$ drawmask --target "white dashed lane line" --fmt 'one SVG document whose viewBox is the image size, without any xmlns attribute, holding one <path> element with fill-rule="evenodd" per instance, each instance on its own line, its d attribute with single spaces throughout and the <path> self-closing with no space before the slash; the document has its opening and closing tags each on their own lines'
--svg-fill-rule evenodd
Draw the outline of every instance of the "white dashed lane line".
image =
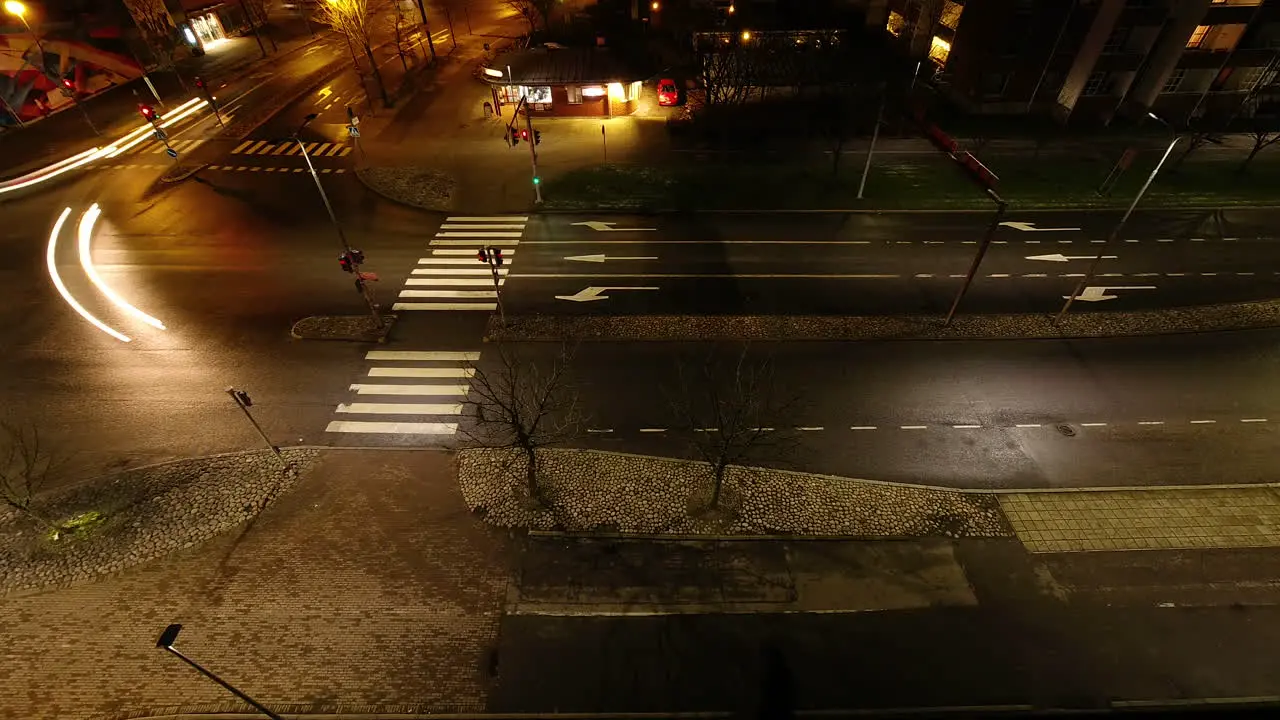
<svg viewBox="0 0 1280 720">
<path fill-rule="evenodd" d="M 1024 430 L 1047 429 L 1057 430 L 1059 426 L 1087 428 L 1122 427 L 1129 423 L 1094 422 L 1022 423 L 998 425 L 970 424 L 906 424 L 894 426 L 862 425 L 847 426 L 850 431 L 867 431 L 890 430 L 915 431 L 932 429 L 971 430 Z M 1202 419 L 1170 421 L 1162 420 L 1152 420 L 1132 421 L 1132 425 L 1147 427 L 1177 427 L 1185 425 L 1208 425 L 1228 423 L 1253 424 L 1269 423 L 1269 418 L 1261 417 L 1232 419 Z M 825 432 L 830 429 L 826 426 L 795 426 L 793 430 L 804 432 Z M 673 429 L 645 427 L 636 429 L 641 433 L 665 433 Z M 615 428 L 591 428 L 586 431 L 593 434 L 615 434 Z M 693 432 L 715 432 L 719 430 L 713 427 L 693 428 Z M 750 428 L 758 432 L 773 432 L 776 428 Z"/>
</svg>

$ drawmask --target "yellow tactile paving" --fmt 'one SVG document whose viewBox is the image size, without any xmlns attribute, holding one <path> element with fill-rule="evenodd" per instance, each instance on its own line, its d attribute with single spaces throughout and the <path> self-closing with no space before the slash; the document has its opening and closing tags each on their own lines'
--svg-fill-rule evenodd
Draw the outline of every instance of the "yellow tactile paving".
<svg viewBox="0 0 1280 720">
<path fill-rule="evenodd" d="M 1031 552 L 1280 546 L 1280 492 L 1270 487 L 1246 488 L 1170 489 L 1163 490 L 1019 493 L 1000 495 L 1000 505 L 1019 538 Z"/>
</svg>

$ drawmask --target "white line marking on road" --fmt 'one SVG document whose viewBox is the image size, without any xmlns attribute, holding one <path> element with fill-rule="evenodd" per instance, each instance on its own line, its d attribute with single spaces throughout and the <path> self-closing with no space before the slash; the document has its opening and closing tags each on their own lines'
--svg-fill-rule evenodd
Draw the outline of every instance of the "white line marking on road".
<svg viewBox="0 0 1280 720">
<path fill-rule="evenodd" d="M 1245 423 L 1264 423 L 1268 422 L 1268 418 L 1247 418 L 1245 419 L 1241 419 L 1240 422 Z"/>
<path fill-rule="evenodd" d="M 478 238 L 519 238 L 523 234 L 520 232 L 496 231 L 462 231 L 458 232 L 448 231 L 436 232 L 436 237 Z"/>
<path fill-rule="evenodd" d="M 481 267 L 481 262 L 475 259 L 476 249 L 443 248 L 443 249 L 432 249 L 431 255 L 439 257 L 420 258 L 417 264 L 469 264 Z M 503 248 L 504 255 L 515 255 L 516 248 Z M 471 259 L 461 260 L 455 256 L 466 256 Z M 505 245 L 504 242 L 497 245 Z"/>
<path fill-rule="evenodd" d="M 737 278 L 764 279 L 889 279 L 902 277 L 897 274 L 722 274 L 701 273 L 673 274 L 650 273 L 521 273 L 510 276 L 514 278 L 537 278 L 541 279 L 576 278 L 653 278 L 675 279 L 714 278 L 730 279 Z"/>
<path fill-rule="evenodd" d="M 1132 275 L 1135 277 L 1144 277 L 1159 276 L 1161 273 L 1153 272 L 1146 272 L 1142 273 L 1136 273 Z"/>
<path fill-rule="evenodd" d="M 1190 238 L 1190 242 L 1205 242 L 1205 238 Z"/>
<path fill-rule="evenodd" d="M 266 155 L 277 156 L 285 153 L 292 155 L 297 149 L 297 147 L 291 143 L 284 143 L 274 148 L 273 152 L 268 153 L 264 151 L 262 154 Z"/>
<path fill-rule="evenodd" d="M 961 241 L 961 244 L 977 244 L 977 241 Z"/>
<path fill-rule="evenodd" d="M 987 277 L 994 278 L 1009 278 L 1011 274 L 1000 273 L 995 274 L 991 274 Z"/>
<path fill-rule="evenodd" d="M 1149 426 L 1156 425 L 1162 425 L 1165 423 L 1162 421 L 1140 421 L 1136 424 L 1141 425 Z"/>
<path fill-rule="evenodd" d="M 402 290 L 398 296 L 404 298 L 429 298 L 480 299 L 497 298 L 496 290 Z"/>
<path fill-rule="evenodd" d="M 666 428 L 640 428 L 638 432 L 645 433 L 657 433 L 666 432 Z"/>
<path fill-rule="evenodd" d="M 232 154 L 239 154 L 243 152 L 247 147 L 252 145 L 255 141 L 249 140 L 243 142 L 236 147 L 232 150 Z"/>
<path fill-rule="evenodd" d="M 507 222 L 511 221 L 526 222 L 529 220 L 529 216 L 451 216 L 446 218 L 446 222 Z"/>
<path fill-rule="evenodd" d="M 942 244 L 946 241 L 924 241 L 924 244 Z"/>
<path fill-rule="evenodd" d="M 1098 275 L 1101 277 L 1122 277 L 1125 275 L 1122 273 L 1102 273 Z"/>
<path fill-rule="evenodd" d="M 453 368 L 446 367 L 436 368 L 388 367 L 373 367 L 368 372 L 368 377 L 428 378 L 471 378 L 475 372 L 474 368 L 467 368 L 463 367 Z"/>
<path fill-rule="evenodd" d="M 341 145 L 335 144 L 325 155 L 325 157 L 331 157 L 338 153 L 345 148 Z"/>
<path fill-rule="evenodd" d="M 1104 422 L 1091 422 L 1089 423 L 1081 423 L 1081 427 L 1104 427 L 1108 424 Z"/>
<path fill-rule="evenodd" d="M 1090 243 L 1095 244 L 1105 244 L 1106 240 L 1091 240 Z"/>
<path fill-rule="evenodd" d="M 477 240 L 468 240 L 452 238 L 436 238 L 430 241 L 429 246 L 433 247 L 440 246 L 463 246 L 473 248 L 470 253 L 474 255 L 477 244 Z M 520 239 L 510 239 L 508 240 L 501 240 L 483 243 L 502 248 L 505 254 L 508 249 L 520 244 Z"/>
<path fill-rule="evenodd" d="M 1236 275 L 1241 276 L 1252 276 L 1256 274 L 1253 272 L 1237 272 Z"/>
<path fill-rule="evenodd" d="M 243 153 L 245 154 L 256 154 L 259 149 L 263 146 L 268 145 L 268 141 L 259 141 Z"/>
<path fill-rule="evenodd" d="M 800 431 L 821 431 L 825 429 L 821 425 L 816 427 L 797 427 L 796 429 Z"/>
<path fill-rule="evenodd" d="M 435 396 L 452 395 L 467 395 L 470 386 L 463 384 L 365 384 L 355 383 L 350 385 L 349 389 L 359 394 L 390 395 Z"/>
<path fill-rule="evenodd" d="M 1171 273 L 1166 273 L 1166 276 L 1173 277 L 1179 277 L 1184 276 L 1188 273 L 1179 272 L 1173 273 L 1175 272 L 1169 272 Z"/>
<path fill-rule="evenodd" d="M 1157 239 L 1158 244 L 1159 243 L 1171 243 L 1176 241 L 1173 239 Z"/>
<path fill-rule="evenodd" d="M 449 276 L 483 276 L 492 278 L 492 270 L 484 267 L 475 267 L 479 264 L 473 260 L 457 258 L 453 264 L 465 264 L 469 266 L 464 268 L 452 267 L 438 267 L 416 268 L 410 271 L 412 275 Z M 498 268 L 498 275 L 507 275 L 508 268 Z"/>
<path fill-rule="evenodd" d="M 1221 239 L 1224 241 L 1236 241 L 1240 238 L 1234 237 L 1225 237 Z"/>
<path fill-rule="evenodd" d="M 1190 423 L 1193 424 L 1212 424 L 1216 423 L 1216 420 L 1191 420 Z"/>
<path fill-rule="evenodd" d="M 440 225 L 440 230 L 522 230 L 526 226 L 523 224 L 453 224 L 448 223 Z"/>
<path fill-rule="evenodd" d="M 899 427 L 904 430 L 920 430 L 927 429 L 927 426 L 923 425 L 904 425 Z"/>
<path fill-rule="evenodd" d="M 927 274 L 921 273 L 923 274 L 917 274 L 913 277 L 920 278 L 931 278 L 935 276 L 932 274 Z"/>
<path fill-rule="evenodd" d="M 1060 275 L 1060 277 L 1069 278 L 1081 277 L 1085 277 L 1085 273 L 1069 273 Z"/>
<path fill-rule="evenodd" d="M 425 278 L 411 277 L 404 282 L 408 286 L 439 286 L 443 287 L 452 286 L 479 286 L 490 287 L 494 284 L 491 277 L 462 278 L 452 277 L 431 277 Z M 498 286 L 505 285 L 505 278 L 499 277 Z"/>
<path fill-rule="evenodd" d="M 1029 244 L 1039 244 L 1042 242 L 1038 240 L 1025 240 L 1024 243 Z"/>
<path fill-rule="evenodd" d="M 1135 239 L 1127 239 L 1123 242 L 1130 243 L 1136 243 L 1140 242 L 1139 240 Z"/>
<path fill-rule="evenodd" d="M 1073 241 L 1069 240 L 1057 240 L 1058 244 L 1072 244 Z"/>
<path fill-rule="evenodd" d="M 750 429 L 756 432 L 771 432 L 776 429 L 772 427 L 755 427 Z"/>
<path fill-rule="evenodd" d="M 947 277 L 954 278 L 962 278 L 967 277 L 963 274 L 952 274 Z"/>
<path fill-rule="evenodd" d="M 1202 277 L 1203 276 L 1215 276 L 1219 274 L 1216 272 L 1201 272 Z"/>
<path fill-rule="evenodd" d="M 1018 428 L 1038 428 L 1042 425 L 1038 423 L 1030 423 L 1028 424 L 1016 424 L 1015 427 Z"/>
<path fill-rule="evenodd" d="M 1032 278 L 1042 278 L 1047 277 L 1047 273 L 1028 273 L 1030 274 L 1025 274 L 1021 277 Z"/>
<path fill-rule="evenodd" d="M 438 404 L 396 403 L 352 403 L 338 405 L 336 412 L 348 414 L 384 414 L 407 415 L 460 415 L 464 406 L 460 403 Z"/>
<path fill-rule="evenodd" d="M 480 311 L 491 312 L 497 309 L 496 303 L 458 303 L 436 302 L 397 302 L 392 305 L 392 310 L 413 311 Z"/>
<path fill-rule="evenodd" d="M 707 428 L 694 428 L 694 432 L 714 432 L 718 431 L 718 428 L 712 427 Z"/>
<path fill-rule="evenodd" d="M 477 361 L 480 357 L 480 352 L 468 351 L 405 351 L 371 350 L 366 353 L 365 360 L 420 361 Z"/>
<path fill-rule="evenodd" d="M 243 171 L 247 169 L 247 166 L 238 166 L 236 169 L 236 171 Z"/>
<path fill-rule="evenodd" d="M 996 244 L 1008 244 L 1008 241 L 1002 240 L 997 240 L 993 241 Z"/>
<path fill-rule="evenodd" d="M 326 428 L 326 432 L 363 433 L 440 435 L 456 433 L 457 423 L 366 422 L 356 421 L 332 421 Z"/>
<path fill-rule="evenodd" d="M 983 426 L 974 424 L 972 425 L 953 425 L 952 428 L 957 429 L 979 429 Z"/>
<path fill-rule="evenodd" d="M 610 433 L 614 432 L 613 429 L 587 429 L 587 433 Z"/>
<path fill-rule="evenodd" d="M 861 430 L 874 430 L 878 429 L 877 426 L 851 426 L 850 430 L 860 431 Z"/>
</svg>

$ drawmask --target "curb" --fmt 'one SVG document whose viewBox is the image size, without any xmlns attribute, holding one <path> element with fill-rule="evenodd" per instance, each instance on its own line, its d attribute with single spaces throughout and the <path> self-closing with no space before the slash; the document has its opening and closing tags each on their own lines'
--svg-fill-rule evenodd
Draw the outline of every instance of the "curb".
<svg viewBox="0 0 1280 720">
<path fill-rule="evenodd" d="M 363 171 L 370 169 L 368 166 L 364 168 L 358 168 L 352 173 L 366 189 L 384 199 L 402 206 L 427 212 L 442 213 L 461 213 L 461 210 L 436 207 L 430 207 L 418 204 L 389 193 L 371 184 L 363 176 Z"/>
<path fill-rule="evenodd" d="M 385 344 L 398 316 L 391 314 L 381 315 L 383 322 L 381 333 L 374 337 L 363 336 L 359 337 L 349 336 L 311 336 L 299 334 L 297 329 L 299 325 L 310 320 L 319 320 L 339 318 L 359 318 L 363 319 L 369 317 L 364 315 L 352 316 L 309 316 L 296 321 L 290 328 L 290 335 L 293 339 L 300 340 L 335 341 Z"/>
</svg>

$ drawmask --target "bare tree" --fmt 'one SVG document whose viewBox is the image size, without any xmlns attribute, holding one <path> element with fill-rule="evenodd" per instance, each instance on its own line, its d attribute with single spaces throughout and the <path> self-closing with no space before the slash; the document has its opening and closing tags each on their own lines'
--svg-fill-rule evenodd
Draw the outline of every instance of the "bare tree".
<svg viewBox="0 0 1280 720">
<path fill-rule="evenodd" d="M 173 39 L 174 27 L 171 16 L 163 0 L 125 0 L 125 6 L 147 45 L 162 65 L 168 66 L 172 65 L 175 46 Z"/>
<path fill-rule="evenodd" d="M 523 478 L 531 499 L 541 502 L 543 497 L 538 479 L 541 448 L 566 442 L 578 437 L 582 418 L 578 403 L 578 395 L 569 376 L 573 354 L 571 348 L 563 347 L 550 363 L 538 363 L 510 346 L 499 344 L 496 349 L 497 365 L 489 368 L 474 367 L 467 404 L 473 411 L 474 428 L 459 428 L 471 440 L 484 447 L 513 450 L 523 461 Z"/>
<path fill-rule="evenodd" d="M 274 51 L 278 51 L 278 47 L 270 30 L 268 14 L 267 10 L 270 0 L 241 0 L 241 4 L 255 33 L 260 32 L 266 36 L 272 45 Z"/>
<path fill-rule="evenodd" d="M 43 441 L 36 427 L 0 421 L 0 501 L 56 532 L 62 528 L 33 507 L 36 497 L 46 483 L 61 467 L 63 459 L 56 456 Z"/>
<path fill-rule="evenodd" d="M 402 4 L 397 0 L 393 0 L 392 4 L 393 12 L 390 18 L 396 51 L 402 63 L 403 68 L 407 73 L 408 69 L 407 55 L 414 57 L 416 62 L 416 54 L 413 53 L 412 46 L 409 39 L 413 28 L 413 24 L 404 13 Z"/>
<path fill-rule="evenodd" d="M 376 18 L 386 9 L 386 0 L 332 0 L 318 4 L 319 16 L 322 21 L 343 34 L 353 49 L 353 63 L 355 63 L 354 54 L 356 47 L 366 57 L 385 105 L 390 106 L 391 101 L 373 53 L 370 33 L 376 22 Z M 356 63 L 356 72 L 360 74 L 360 68 Z"/>
<path fill-rule="evenodd" d="M 1249 154 L 1237 169 L 1237 173 L 1242 174 L 1246 172 L 1249 165 L 1259 152 L 1280 140 L 1280 133 L 1269 123 L 1265 125 L 1257 125 L 1249 134 L 1253 141 L 1253 146 Z"/>
<path fill-rule="evenodd" d="M 548 29 L 552 13 L 557 0 L 504 0 L 505 4 L 518 12 L 529 24 L 530 33 L 537 30 L 540 25 L 543 30 Z"/>
<path fill-rule="evenodd" d="M 679 427 L 688 438 L 690 447 L 698 458 L 710 466 L 712 489 L 707 509 L 715 508 L 720 500 L 727 468 L 766 456 L 781 457 L 794 446 L 794 435 L 779 426 L 795 406 L 798 399 L 782 392 L 777 384 L 770 360 L 750 361 L 748 347 L 744 346 L 737 358 L 728 364 L 709 357 L 692 369 L 685 363 L 677 364 L 678 384 L 668 390 L 668 396 Z"/>
</svg>

